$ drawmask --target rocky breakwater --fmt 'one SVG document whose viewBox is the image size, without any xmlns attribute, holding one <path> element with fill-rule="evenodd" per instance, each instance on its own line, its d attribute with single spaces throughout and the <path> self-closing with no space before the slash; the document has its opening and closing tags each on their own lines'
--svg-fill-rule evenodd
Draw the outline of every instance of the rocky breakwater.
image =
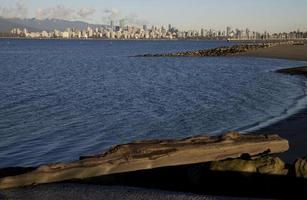
<svg viewBox="0 0 307 200">
<path fill-rule="evenodd" d="M 211 57 L 226 56 L 235 55 L 241 53 L 247 52 L 247 51 L 260 49 L 273 47 L 279 45 L 292 45 L 295 43 L 292 41 L 285 41 L 283 42 L 276 42 L 256 43 L 244 44 L 236 45 L 228 47 L 227 46 L 215 48 L 213 49 L 208 49 L 192 51 L 181 52 L 173 53 L 154 54 L 150 54 L 138 55 L 135 57 Z"/>
<path fill-rule="evenodd" d="M 0 180 L 0 189 L 19 187 L 48 183 L 75 180 L 83 181 L 89 178 L 102 177 L 107 175 L 131 172 L 135 172 L 141 170 L 151 170 L 163 167 L 170 167 L 212 162 L 211 170 L 217 170 L 240 171 L 242 166 L 245 171 L 256 172 L 285 174 L 286 172 L 282 163 L 279 159 L 272 158 L 262 159 L 261 157 L 276 153 L 281 153 L 287 151 L 289 147 L 288 141 L 276 135 L 241 135 L 235 132 L 231 132 L 224 135 L 215 137 L 209 137 L 205 135 L 177 140 L 161 140 L 139 141 L 116 146 L 105 152 L 97 155 L 80 157 L 80 160 L 68 163 L 62 163 L 50 164 L 41 166 L 27 170 L 20 169 L 11 173 L 9 169 L 0 170 L 2 177 Z M 242 159 L 242 157 L 249 157 L 243 161 L 231 160 L 228 159 Z"/>
</svg>

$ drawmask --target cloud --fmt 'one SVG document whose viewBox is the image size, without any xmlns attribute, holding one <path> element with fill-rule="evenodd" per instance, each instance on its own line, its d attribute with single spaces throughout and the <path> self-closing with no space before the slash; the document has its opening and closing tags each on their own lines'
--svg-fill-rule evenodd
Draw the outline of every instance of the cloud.
<svg viewBox="0 0 307 200">
<path fill-rule="evenodd" d="M 102 15 L 103 20 L 105 23 L 109 23 L 110 20 L 119 21 L 117 20 L 123 19 L 125 22 L 125 24 L 134 25 L 141 25 L 148 24 L 148 21 L 143 19 L 138 15 L 134 13 L 127 15 L 123 15 L 121 11 L 115 8 L 111 8 L 113 9 L 107 9 L 103 10 Z"/>
<path fill-rule="evenodd" d="M 121 12 L 117 9 L 113 8 L 111 9 L 107 9 L 103 10 L 103 14 L 102 12 L 104 18 L 106 18 L 110 20 L 114 20 L 120 17 L 121 16 Z"/>
<path fill-rule="evenodd" d="M 26 17 L 28 12 L 28 4 L 27 0 L 18 0 L 16 3 L 16 12 L 17 12 L 19 17 Z"/>
<path fill-rule="evenodd" d="M 46 8 L 42 9 L 41 8 L 37 10 L 36 14 L 36 18 L 40 19 L 53 18 L 58 19 L 62 19 L 69 20 L 73 18 L 75 11 L 75 10 L 66 7 L 62 5 L 56 5 L 58 6 Z"/>
<path fill-rule="evenodd" d="M 142 18 L 138 15 L 134 13 L 129 15 L 128 15 L 125 17 L 124 18 L 126 24 L 135 25 L 142 25 L 150 23 L 146 20 Z"/>
<path fill-rule="evenodd" d="M 10 18 L 16 17 L 20 18 L 24 18 L 27 17 L 28 11 L 28 0 L 16 0 L 14 5 L 13 7 L 9 7 L 1 6 L 0 4 L 0 16 Z"/>
<path fill-rule="evenodd" d="M 122 13 L 119 9 L 115 8 L 102 9 L 100 13 L 97 13 L 95 8 L 89 7 L 85 7 L 77 8 L 73 9 L 62 4 L 60 4 L 50 7 L 45 7 L 37 9 L 35 14 L 37 19 L 48 19 L 46 18 L 52 19 L 77 20 L 93 21 L 93 17 L 95 16 L 96 20 L 99 18 L 103 20 L 98 22 L 99 23 L 103 22 L 108 24 L 112 20 L 117 22 L 121 19 L 124 19 L 125 24 L 136 25 L 148 24 L 148 22 L 136 14 L 132 14 L 126 15 Z M 28 12 L 29 0 L 10 0 L 14 3 L 9 6 L 5 6 L 0 4 L 0 16 L 7 18 L 24 18 L 29 17 Z"/>
<path fill-rule="evenodd" d="M 41 19 L 45 19 L 47 18 L 52 19 L 50 18 L 59 19 L 69 20 L 76 19 L 87 19 L 87 18 L 95 13 L 95 9 L 94 8 L 84 7 L 77 10 L 69 8 L 63 5 L 56 5 L 55 7 L 43 8 L 37 9 L 36 14 L 36 18 Z"/>
<path fill-rule="evenodd" d="M 94 14 L 95 13 L 95 9 L 93 8 L 84 7 L 80 9 L 77 13 L 78 16 L 84 19 L 85 19 Z"/>
</svg>

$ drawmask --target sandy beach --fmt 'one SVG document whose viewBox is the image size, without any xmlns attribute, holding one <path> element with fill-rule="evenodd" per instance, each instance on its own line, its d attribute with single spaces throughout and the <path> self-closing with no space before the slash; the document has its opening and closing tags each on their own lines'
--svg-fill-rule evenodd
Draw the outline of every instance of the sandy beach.
<svg viewBox="0 0 307 200">
<path fill-rule="evenodd" d="M 288 139 L 290 148 L 289 150 L 281 155 L 280 156 L 284 161 L 288 163 L 292 163 L 298 158 L 303 157 L 307 155 L 307 134 L 306 136 L 307 130 L 307 108 L 305 108 L 305 109 L 296 114 L 276 123 L 257 131 L 257 133 L 277 133 L 282 137 Z"/>
<path fill-rule="evenodd" d="M 307 42 L 305 42 L 305 45 L 279 45 L 274 47 L 268 48 L 258 49 L 253 51 L 253 50 L 241 54 L 241 55 L 251 57 L 273 58 L 280 59 L 284 59 L 302 61 L 307 61 Z"/>
<path fill-rule="evenodd" d="M 281 156 L 286 162 L 291 163 L 296 159 L 303 156 L 307 155 L 307 108 L 306 108 L 288 118 L 283 120 L 269 126 L 257 131 L 257 133 L 275 133 L 289 140 L 290 146 L 290 150 L 282 155 Z M 305 45 L 282 45 L 270 48 L 264 49 L 259 49 L 254 51 L 250 51 L 242 54 L 243 56 L 268 58 L 285 59 L 303 61 L 307 61 L 307 45 L 305 41 Z M 291 66 L 288 67 L 291 68 Z"/>
</svg>

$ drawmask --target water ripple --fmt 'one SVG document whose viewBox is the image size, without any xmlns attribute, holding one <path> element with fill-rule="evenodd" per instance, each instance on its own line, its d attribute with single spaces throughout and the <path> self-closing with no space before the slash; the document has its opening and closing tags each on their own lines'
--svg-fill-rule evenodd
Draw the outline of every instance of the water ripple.
<svg viewBox="0 0 307 200">
<path fill-rule="evenodd" d="M 301 65 L 301 62 L 283 60 L 235 57 L 206 58 L 134 58 L 129 55 L 190 50 L 227 45 L 232 43 L 200 41 L 119 41 L 110 43 L 106 41 L 43 41 L 12 40 L 9 44 L 4 40 L 0 40 L 0 167 L 16 165 L 25 166 L 76 159 L 81 155 L 97 153 L 113 145 L 134 140 L 158 138 L 180 138 L 204 133 L 217 134 L 226 130 L 246 130 L 273 121 L 298 110 L 306 96 L 306 92 L 303 78 L 296 76 L 290 76 L 274 73 L 276 69 Z"/>
</svg>

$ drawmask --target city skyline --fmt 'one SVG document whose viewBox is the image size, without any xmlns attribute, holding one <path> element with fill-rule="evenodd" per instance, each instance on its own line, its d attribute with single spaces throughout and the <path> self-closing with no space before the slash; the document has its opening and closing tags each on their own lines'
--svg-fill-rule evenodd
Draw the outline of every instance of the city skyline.
<svg viewBox="0 0 307 200">
<path fill-rule="evenodd" d="M 30 32 L 25 28 L 14 28 L 5 36 L 10 37 L 33 38 L 52 38 L 75 39 L 117 39 L 121 40 L 132 39 L 147 39 L 151 40 L 160 39 L 166 39 L 170 40 L 175 39 L 203 39 L 226 40 L 303 40 L 307 39 L 307 32 L 295 31 L 287 33 L 283 32 L 279 33 L 273 33 L 266 32 L 262 33 L 248 29 L 243 30 L 237 29 L 233 29 L 227 26 L 225 31 L 221 30 L 216 31 L 211 29 L 210 30 L 202 29 L 198 31 L 180 31 L 170 24 L 167 28 L 152 26 L 150 29 L 146 24 L 142 27 L 132 26 L 126 26 L 122 19 L 117 27 L 113 21 L 109 25 L 97 27 L 97 26 L 93 28 L 89 26 L 85 29 L 73 28 L 67 28 L 63 31 L 56 30 L 50 31 Z"/>
<path fill-rule="evenodd" d="M 48 0 L 41 2 L 36 2 L 33 0 L 1 0 L 0 11 L 0 16 L 9 18 L 13 17 L 26 18 L 30 18 L 34 17 L 39 19 L 54 18 L 69 20 L 79 20 L 92 23 L 107 24 L 112 20 L 118 22 L 123 18 L 127 24 L 141 25 L 146 24 L 157 26 L 171 24 L 179 29 L 189 30 L 190 29 L 200 29 L 205 27 L 220 30 L 227 26 L 236 27 L 248 27 L 252 29 L 260 31 L 281 32 L 299 29 L 303 31 L 307 31 L 307 14 L 305 11 L 307 7 L 307 2 L 303 0 L 297 0 L 293 1 L 287 0 L 276 1 L 270 0 L 260 0 L 256 1 L 246 0 L 222 0 L 218 1 L 194 0 L 180 2 L 172 0 L 165 2 L 159 0 L 152 2 L 146 2 L 138 0 L 131 0 L 123 1 L 119 0 L 109 1 L 87 0 L 89 1 L 77 0 L 72 1 Z"/>
</svg>

